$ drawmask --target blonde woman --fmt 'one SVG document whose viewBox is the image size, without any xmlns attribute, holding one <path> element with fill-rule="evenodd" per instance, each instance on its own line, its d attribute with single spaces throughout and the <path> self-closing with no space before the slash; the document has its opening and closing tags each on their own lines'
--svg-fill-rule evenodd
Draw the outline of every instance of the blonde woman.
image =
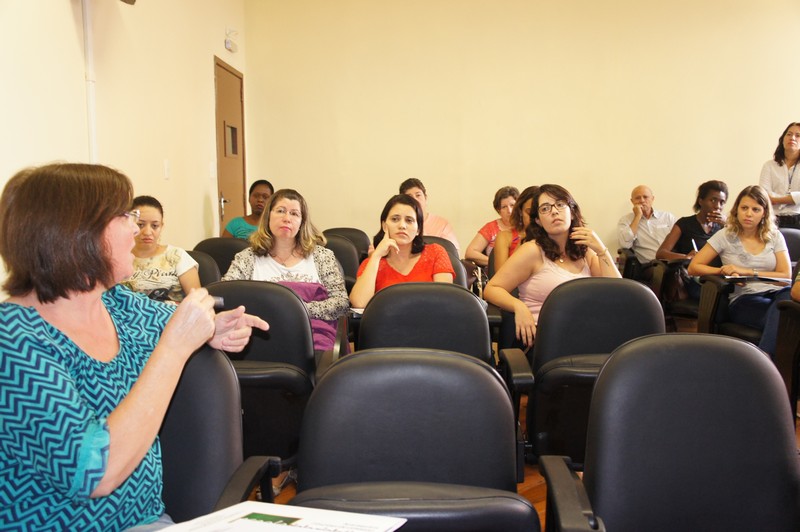
<svg viewBox="0 0 800 532">
<path fill-rule="evenodd" d="M 280 189 L 271 196 L 257 229 L 250 237 L 250 247 L 238 253 L 222 280 L 254 280 L 276 282 L 292 288 L 305 302 L 312 321 L 315 349 L 320 351 L 332 349 L 335 336 L 335 321 L 349 310 L 349 301 L 344 281 L 333 252 L 324 247 L 325 241 L 324 236 L 311 222 L 306 201 L 300 193 L 291 189 Z"/>
<path fill-rule="evenodd" d="M 767 192 L 760 186 L 747 186 L 740 192 L 731 210 L 725 229 L 714 234 L 693 258 L 688 269 L 690 275 L 758 276 L 784 278 L 789 279 L 791 275 L 790 261 L 784 237 L 775 226 L 771 203 Z M 759 347 L 774 358 L 778 320 L 777 301 L 790 299 L 790 288 L 763 282 L 754 281 L 737 285 L 732 293 L 729 308 L 731 321 L 762 330 L 762 336 Z M 710 264 L 719 256 L 722 262 L 721 268 Z"/>
</svg>

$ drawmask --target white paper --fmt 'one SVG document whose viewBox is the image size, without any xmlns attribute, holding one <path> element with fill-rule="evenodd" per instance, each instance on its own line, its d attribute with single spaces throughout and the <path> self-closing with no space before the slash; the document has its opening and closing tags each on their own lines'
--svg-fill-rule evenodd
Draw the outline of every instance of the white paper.
<svg viewBox="0 0 800 532">
<path fill-rule="evenodd" d="M 174 532 L 199 531 L 203 532 L 224 531 L 286 531 L 287 527 L 306 530 L 332 532 L 389 532 L 399 529 L 407 519 L 308 508 L 296 506 L 272 504 L 253 501 L 246 501 L 211 514 L 171 526 L 165 529 Z"/>
</svg>

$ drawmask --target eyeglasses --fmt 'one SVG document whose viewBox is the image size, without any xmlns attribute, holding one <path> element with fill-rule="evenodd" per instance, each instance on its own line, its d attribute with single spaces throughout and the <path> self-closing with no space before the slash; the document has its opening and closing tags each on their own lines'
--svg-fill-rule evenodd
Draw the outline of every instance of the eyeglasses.
<svg viewBox="0 0 800 532">
<path fill-rule="evenodd" d="M 545 203 L 538 206 L 538 213 L 543 215 L 549 213 L 554 206 L 560 213 L 566 209 L 569 208 L 569 203 L 563 200 L 559 200 L 554 203 L 556 204 Z"/>
<path fill-rule="evenodd" d="M 138 223 L 141 214 L 139 209 L 135 209 L 130 211 L 126 211 L 121 214 L 121 216 L 123 216 L 130 220 L 132 219 L 134 223 Z"/>
</svg>

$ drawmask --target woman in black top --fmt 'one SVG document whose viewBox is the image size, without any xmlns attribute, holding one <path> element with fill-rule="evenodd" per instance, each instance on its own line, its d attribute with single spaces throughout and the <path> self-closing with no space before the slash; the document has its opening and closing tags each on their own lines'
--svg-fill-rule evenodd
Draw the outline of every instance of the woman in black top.
<svg viewBox="0 0 800 532">
<path fill-rule="evenodd" d="M 723 211 L 728 195 L 727 185 L 723 181 L 711 180 L 700 185 L 695 203 L 693 207 L 695 214 L 681 218 L 676 222 L 656 253 L 656 258 L 668 260 L 679 259 L 691 259 L 704 245 L 711 236 L 724 226 L 725 222 Z M 686 288 L 689 296 L 695 299 L 699 299 L 700 288 L 698 283 L 693 281 L 686 284 Z M 688 273 L 683 277 L 688 280 Z"/>
</svg>

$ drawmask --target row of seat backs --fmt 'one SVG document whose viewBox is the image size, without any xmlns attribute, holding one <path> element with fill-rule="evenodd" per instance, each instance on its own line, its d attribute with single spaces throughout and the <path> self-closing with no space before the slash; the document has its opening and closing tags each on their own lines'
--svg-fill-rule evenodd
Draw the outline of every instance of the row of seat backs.
<svg viewBox="0 0 800 532">
<path fill-rule="evenodd" d="M 600 372 L 593 391 L 586 443 L 586 461 L 582 480 L 586 495 L 582 495 L 581 480 L 568 472 L 562 457 L 544 457 L 541 462 L 548 485 L 547 528 L 577 530 L 651 531 L 672 530 L 796 530 L 800 521 L 800 471 L 794 427 L 779 374 L 768 357 L 748 342 L 719 335 L 672 333 L 635 339 L 616 349 Z"/>
<path fill-rule="evenodd" d="M 488 365 L 469 355 L 441 350 L 413 348 L 386 348 L 359 351 L 335 362 L 313 391 L 303 420 L 298 461 L 297 495 L 289 504 L 318 508 L 402 517 L 408 519 L 402 530 L 480 531 L 493 530 L 537 532 L 540 528 L 538 514 L 531 502 L 516 493 L 516 420 L 507 389 L 499 375 Z"/>
</svg>

